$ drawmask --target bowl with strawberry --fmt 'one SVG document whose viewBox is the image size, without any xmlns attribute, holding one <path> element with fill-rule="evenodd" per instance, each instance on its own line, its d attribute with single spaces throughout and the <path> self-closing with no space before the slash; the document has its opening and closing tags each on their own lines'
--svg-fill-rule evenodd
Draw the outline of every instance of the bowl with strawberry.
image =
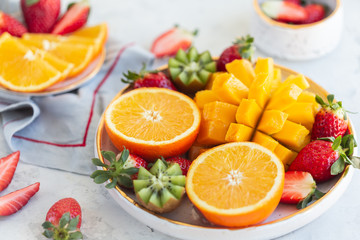
<svg viewBox="0 0 360 240">
<path fill-rule="evenodd" d="M 252 20 L 252 33 L 256 39 L 256 44 L 258 48 L 272 56 L 292 60 L 306 60 L 320 57 L 330 52 L 336 47 L 340 40 L 343 26 L 343 7 L 340 0 L 320 0 L 316 1 L 296 0 L 254 0 L 254 10 Z"/>
</svg>

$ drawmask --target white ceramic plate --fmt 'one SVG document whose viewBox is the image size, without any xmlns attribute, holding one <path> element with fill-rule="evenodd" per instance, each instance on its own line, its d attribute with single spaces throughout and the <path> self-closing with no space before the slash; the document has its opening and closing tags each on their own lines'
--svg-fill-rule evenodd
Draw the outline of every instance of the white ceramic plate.
<svg viewBox="0 0 360 240">
<path fill-rule="evenodd" d="M 231 239 L 269 239 L 281 236 L 302 227 L 317 218 L 333 205 L 340 197 L 343 194 L 351 180 L 354 169 L 348 166 L 342 175 L 340 175 L 329 181 L 318 185 L 318 189 L 328 193 L 323 197 L 303 210 L 298 210 L 295 205 L 280 204 L 268 219 L 261 223 L 253 226 L 242 228 L 226 228 L 213 225 L 206 220 L 186 197 L 177 209 L 169 213 L 163 214 L 156 214 L 149 211 L 138 204 L 137 205 L 135 194 L 130 190 L 117 187 L 108 191 L 121 207 L 132 216 L 152 228 L 171 236 L 184 239 L 208 240 Z M 95 155 L 103 161 L 103 157 L 99 156 L 101 150 L 119 152 L 111 142 L 105 130 L 103 116 L 97 130 L 95 141 Z M 325 98 L 328 93 L 322 88 L 310 79 L 308 79 L 311 86 L 309 90 Z M 289 69 L 280 66 L 276 66 L 281 68 L 284 80 L 288 75 L 297 73 Z M 127 89 L 123 89 L 114 99 L 115 99 Z"/>
<path fill-rule="evenodd" d="M 3 91 L 3 93 L 12 95 L 17 96 L 46 96 L 58 94 L 71 91 L 77 88 L 91 80 L 100 70 L 102 65 L 104 62 L 106 53 L 105 48 L 95 59 L 91 61 L 87 68 L 84 69 L 81 73 L 74 77 L 65 79 L 66 80 L 61 81 L 50 87 L 40 92 L 35 92 L 25 93 L 12 91 L 4 88 L 0 86 L 0 95 Z"/>
</svg>

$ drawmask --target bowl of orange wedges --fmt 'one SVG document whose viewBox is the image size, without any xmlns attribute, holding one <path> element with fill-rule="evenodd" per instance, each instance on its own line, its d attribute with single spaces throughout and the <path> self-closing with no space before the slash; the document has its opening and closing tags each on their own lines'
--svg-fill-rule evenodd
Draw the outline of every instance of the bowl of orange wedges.
<svg viewBox="0 0 360 240">
<path fill-rule="evenodd" d="M 329 180 L 316 183 L 316 189 L 326 194 L 308 201 L 301 210 L 294 205 L 281 203 L 286 187 L 286 173 L 299 154 L 311 141 L 311 134 L 316 115 L 321 107 L 316 101 L 316 95 L 325 99 L 328 94 L 323 88 L 310 79 L 285 67 L 275 64 L 271 58 L 259 58 L 254 64 L 246 59 L 236 59 L 225 64 L 226 70 L 219 71 L 219 59 L 212 58 L 209 52 L 198 53 L 194 47 L 187 51 L 179 50 L 174 58 L 170 58 L 169 64 L 151 73 L 157 77 L 171 79 L 172 83 L 165 88 L 139 87 L 143 82 L 132 83 L 121 90 L 106 109 L 100 121 L 96 135 L 94 164 L 99 168 L 91 176 L 96 183 L 105 183 L 110 193 L 122 208 L 131 215 L 148 226 L 171 236 L 184 239 L 270 239 L 286 234 L 303 226 L 318 217 L 333 205 L 345 190 L 352 178 L 353 168 L 347 165 L 343 171 Z M 173 156 L 190 161 L 188 169 L 184 172 L 185 162 L 169 162 Z M 355 134 L 350 122 L 346 134 Z M 150 76 L 141 71 L 141 81 Z M 131 78 L 136 75 L 129 72 L 124 76 Z"/>
<path fill-rule="evenodd" d="M 94 26 L 86 26 L 70 34 L 62 36 L 51 34 L 27 33 L 23 34 L 21 38 L 15 37 L 7 33 L 3 33 L 0 38 L 0 91 L 17 95 L 42 96 L 61 93 L 73 90 L 90 80 L 100 70 L 105 58 L 105 49 L 104 45 L 107 38 L 107 25 L 104 23 Z"/>
</svg>

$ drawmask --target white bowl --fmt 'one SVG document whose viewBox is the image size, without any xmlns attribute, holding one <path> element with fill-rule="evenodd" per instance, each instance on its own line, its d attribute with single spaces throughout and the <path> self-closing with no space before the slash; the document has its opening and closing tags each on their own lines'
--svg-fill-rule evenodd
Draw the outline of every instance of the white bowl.
<svg viewBox="0 0 360 240">
<path fill-rule="evenodd" d="M 315 2 L 328 6 L 330 10 L 330 14 L 320 21 L 310 24 L 295 25 L 278 22 L 265 15 L 261 8 L 261 4 L 266 0 L 254 0 L 254 10 L 251 25 L 251 34 L 255 39 L 255 43 L 257 47 L 271 56 L 291 60 L 306 60 L 320 57 L 332 51 L 337 45 L 341 37 L 343 24 L 343 7 L 340 0 L 318 0 Z"/>
</svg>

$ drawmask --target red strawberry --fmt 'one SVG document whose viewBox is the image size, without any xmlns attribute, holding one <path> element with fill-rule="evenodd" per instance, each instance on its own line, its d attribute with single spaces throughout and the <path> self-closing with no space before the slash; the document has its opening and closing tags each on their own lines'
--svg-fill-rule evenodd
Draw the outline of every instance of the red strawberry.
<svg viewBox="0 0 360 240">
<path fill-rule="evenodd" d="M 348 126 L 348 122 L 346 110 L 342 106 L 342 102 L 334 102 L 334 95 L 327 95 L 328 103 L 325 103 L 321 97 L 316 96 L 316 100 L 322 107 L 315 117 L 315 119 L 312 130 L 312 134 L 311 139 L 314 140 L 325 137 L 332 137 L 336 138 L 339 136 L 344 136 L 347 130 Z"/>
<path fill-rule="evenodd" d="M 261 7 L 264 13 L 269 17 L 275 20 L 282 21 L 280 22 L 295 23 L 301 23 L 306 20 L 308 16 L 307 13 L 304 8 L 300 5 L 290 2 L 269 0 L 262 3 Z"/>
<path fill-rule="evenodd" d="M 310 173 L 306 172 L 298 171 L 289 171 L 285 173 L 284 191 L 283 191 L 280 202 L 288 204 L 297 204 L 299 209 L 306 207 L 308 203 L 312 200 L 314 195 L 317 200 L 325 194 L 316 189 L 316 184 L 313 178 Z"/>
<path fill-rule="evenodd" d="M 305 24 L 307 24 L 317 22 L 325 18 L 325 11 L 324 6 L 323 6 L 319 4 L 311 4 L 306 6 L 305 7 L 305 11 L 306 11 L 308 16 L 305 20 L 300 23 Z"/>
<path fill-rule="evenodd" d="M 225 49 L 220 56 L 217 62 L 217 71 L 226 71 L 225 65 L 231 62 L 236 59 L 247 59 L 251 61 L 251 58 L 253 54 L 255 48 L 253 45 L 254 38 L 248 35 L 245 37 L 243 37 L 236 40 L 233 45 Z"/>
<path fill-rule="evenodd" d="M 5 216 L 13 214 L 18 211 L 24 206 L 26 205 L 31 197 L 35 195 L 36 192 L 38 192 L 40 184 L 39 182 L 38 182 L 19 190 L 10 193 L 1 197 L 0 198 L 0 216 Z"/>
<path fill-rule="evenodd" d="M 300 0 L 284 0 L 284 2 L 289 2 L 299 5 L 303 4 L 302 3 L 302 1 Z"/>
<path fill-rule="evenodd" d="M 0 192 L 4 190 L 10 183 L 12 179 L 14 174 L 19 160 L 20 154 L 19 150 L 5 157 L 0 159 Z"/>
<path fill-rule="evenodd" d="M 108 151 L 102 151 L 102 156 L 109 161 L 109 164 L 102 163 L 100 159 L 95 158 L 91 159 L 94 165 L 99 166 L 106 168 L 106 170 L 97 170 L 89 177 L 93 178 L 95 183 L 99 184 L 103 183 L 108 180 L 112 180 L 111 183 L 106 184 L 106 188 L 114 188 L 118 184 L 128 188 L 132 188 L 133 184 L 132 180 L 137 179 L 137 174 L 140 167 L 147 168 L 147 162 L 137 155 L 131 154 L 129 152 L 125 147 L 122 152 L 116 156 L 114 152 Z"/>
<path fill-rule="evenodd" d="M 130 71 L 128 71 L 127 75 L 125 72 L 124 75 L 126 79 L 122 79 L 122 82 L 129 84 L 133 84 L 133 88 L 152 87 L 165 88 L 173 90 L 177 90 L 175 86 L 174 85 L 164 73 L 156 71 L 146 71 L 145 69 L 146 67 L 145 64 L 139 73 L 135 73 Z"/>
<path fill-rule="evenodd" d="M 21 0 L 21 6 L 24 17 L 30 32 L 37 33 L 49 33 L 52 29 L 59 15 L 61 5 L 60 0 Z"/>
<path fill-rule="evenodd" d="M 27 29 L 17 20 L 9 15 L 6 14 L 1 11 L 0 12 L 0 35 L 2 35 L 2 33 L 7 32 L 13 36 L 20 37 L 25 33 L 27 32 Z"/>
<path fill-rule="evenodd" d="M 60 240 L 64 239 L 82 239 L 82 233 L 78 230 L 81 226 L 82 216 L 81 208 L 78 202 L 73 198 L 65 198 L 58 201 L 51 207 L 47 213 L 46 217 L 46 221 L 42 225 L 45 230 L 43 234 L 46 237 Z"/>
<path fill-rule="evenodd" d="M 185 158 L 184 158 L 177 156 L 178 157 L 173 157 L 166 159 L 166 163 L 167 162 L 170 164 L 178 163 L 182 171 L 182 174 L 186 176 L 188 171 L 191 164 L 191 161 Z"/>
<path fill-rule="evenodd" d="M 172 56 L 176 54 L 179 49 L 187 50 L 192 44 L 193 39 L 194 37 L 197 33 L 197 31 L 193 32 L 190 32 L 177 26 L 175 26 L 175 27 L 164 33 L 155 39 L 153 43 L 151 48 L 151 52 L 157 57 Z"/>
<path fill-rule="evenodd" d="M 311 142 L 307 145 L 300 151 L 295 159 L 289 167 L 289 171 L 302 171 L 309 172 L 315 180 L 317 182 L 322 182 L 330 179 L 344 170 L 346 164 L 350 164 L 356 168 L 360 168 L 359 159 L 360 158 L 352 156 L 354 148 L 356 144 L 355 140 L 352 135 L 348 135 L 343 138 L 340 135 L 337 139 L 331 138 L 327 138 L 327 140 L 316 140 Z"/>
<path fill-rule="evenodd" d="M 81 2 L 70 4 L 67 11 L 55 25 L 52 31 L 50 32 L 53 34 L 57 34 L 62 35 L 73 32 L 84 26 L 86 24 L 90 11 L 90 6 L 88 0 L 82 0 Z"/>
</svg>

